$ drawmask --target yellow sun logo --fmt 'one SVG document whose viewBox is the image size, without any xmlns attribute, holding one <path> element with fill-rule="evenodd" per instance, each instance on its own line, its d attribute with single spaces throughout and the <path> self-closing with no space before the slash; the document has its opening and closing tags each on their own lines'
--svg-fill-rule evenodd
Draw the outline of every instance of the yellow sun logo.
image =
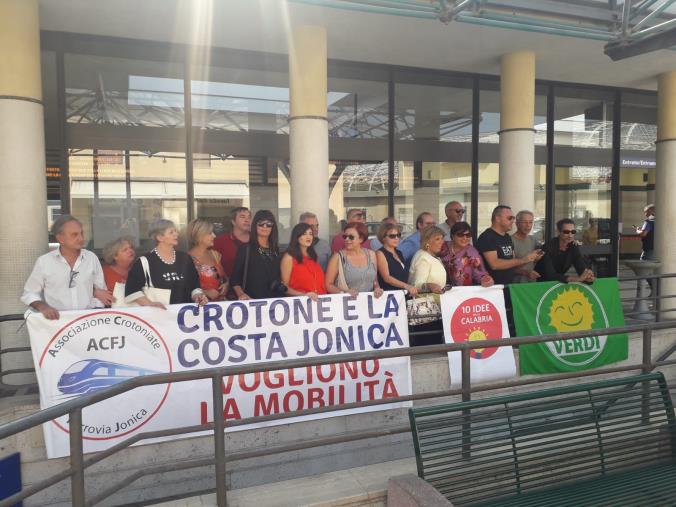
<svg viewBox="0 0 676 507">
<path fill-rule="evenodd" d="M 479 328 L 473 328 L 468 336 L 468 341 L 472 342 L 473 341 L 482 341 L 487 339 L 485 331 Z M 484 349 L 484 348 L 477 348 L 472 350 L 479 359 Z"/>
<path fill-rule="evenodd" d="M 591 329 L 594 321 L 592 305 L 580 289 L 572 287 L 564 290 L 556 296 L 551 305 L 549 315 L 551 321 L 551 325 L 559 332 L 567 332 Z"/>
</svg>

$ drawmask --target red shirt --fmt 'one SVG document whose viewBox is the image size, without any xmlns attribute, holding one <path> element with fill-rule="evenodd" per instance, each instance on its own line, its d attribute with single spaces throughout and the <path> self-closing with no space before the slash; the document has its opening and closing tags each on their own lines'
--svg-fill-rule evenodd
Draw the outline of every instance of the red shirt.
<svg viewBox="0 0 676 507">
<path fill-rule="evenodd" d="M 213 248 L 221 254 L 221 259 L 220 261 L 224 271 L 228 279 L 232 276 L 236 254 L 239 247 L 245 243 L 237 239 L 231 232 L 220 235 L 215 239 Z"/>
<path fill-rule="evenodd" d="M 112 292 L 117 282 L 125 284 L 127 279 L 127 276 L 122 275 L 116 271 L 109 265 L 104 265 L 103 268 L 104 279 L 108 290 Z"/>
<path fill-rule="evenodd" d="M 326 293 L 324 273 L 318 263 L 307 256 L 303 256 L 303 263 L 298 263 L 296 259 L 292 258 L 293 265 L 289 282 L 289 287 L 300 292 L 314 292 L 321 295 Z"/>
</svg>

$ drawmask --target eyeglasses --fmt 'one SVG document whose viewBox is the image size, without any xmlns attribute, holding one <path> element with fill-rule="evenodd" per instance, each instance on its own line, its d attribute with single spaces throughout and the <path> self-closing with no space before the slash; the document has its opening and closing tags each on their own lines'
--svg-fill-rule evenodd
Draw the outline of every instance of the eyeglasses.
<svg viewBox="0 0 676 507">
<path fill-rule="evenodd" d="M 257 225 L 259 227 L 268 228 L 272 228 L 274 223 L 267 221 L 264 222 L 258 222 Z"/>
<path fill-rule="evenodd" d="M 79 272 L 72 270 L 70 272 L 70 276 L 69 281 L 68 288 L 74 288 L 76 284 L 75 281 L 76 276 L 80 273 Z"/>
<path fill-rule="evenodd" d="M 466 210 L 462 208 L 458 208 L 460 209 L 454 209 L 452 210 L 459 214 L 464 214 Z"/>
<path fill-rule="evenodd" d="M 356 239 L 356 236 L 349 234 L 343 234 L 342 236 L 344 240 L 347 240 L 352 241 Z"/>
<path fill-rule="evenodd" d="M 564 234 L 570 234 L 575 235 L 577 231 L 574 229 L 572 230 L 562 230 L 561 233 Z"/>
<path fill-rule="evenodd" d="M 471 237 L 471 233 L 469 232 L 466 232 L 462 233 L 457 233 L 454 235 L 461 237 L 469 238 Z"/>
<path fill-rule="evenodd" d="M 400 233 L 390 233 L 392 234 L 387 234 L 386 236 L 391 239 L 401 238 L 402 236 L 402 234 Z"/>
</svg>

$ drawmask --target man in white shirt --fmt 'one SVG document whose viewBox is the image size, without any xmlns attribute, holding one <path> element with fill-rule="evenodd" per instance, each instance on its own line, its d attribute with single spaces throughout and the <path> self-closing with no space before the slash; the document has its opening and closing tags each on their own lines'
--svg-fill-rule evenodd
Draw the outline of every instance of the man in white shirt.
<svg viewBox="0 0 676 507">
<path fill-rule="evenodd" d="M 104 305 L 110 305 L 113 301 L 112 293 L 107 290 L 100 261 L 95 254 L 82 248 L 84 244 L 84 239 L 81 222 L 70 215 L 63 215 L 53 223 L 52 232 L 59 244 L 59 248 L 43 255 L 37 259 L 33 270 L 25 284 L 21 301 L 33 309 L 42 313 L 45 318 L 52 320 L 59 319 L 59 310 L 73 310 L 100 307 Z"/>
<path fill-rule="evenodd" d="M 444 239 L 447 241 L 452 241 L 450 231 L 454 224 L 463 220 L 463 217 L 466 211 L 460 202 L 456 201 L 451 201 L 446 204 L 444 209 L 446 220 L 438 225 L 439 228 L 443 230 L 445 234 Z"/>
</svg>

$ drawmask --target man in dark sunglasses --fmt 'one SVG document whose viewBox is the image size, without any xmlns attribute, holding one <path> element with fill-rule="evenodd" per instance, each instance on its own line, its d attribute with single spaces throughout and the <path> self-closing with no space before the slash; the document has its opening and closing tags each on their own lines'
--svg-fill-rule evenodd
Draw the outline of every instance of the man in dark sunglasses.
<svg viewBox="0 0 676 507">
<path fill-rule="evenodd" d="M 456 201 L 450 201 L 445 206 L 444 211 L 446 216 L 446 220 L 437 226 L 445 232 L 444 240 L 448 241 L 452 240 L 450 233 L 451 229 L 455 223 L 462 221 L 466 210 L 460 202 Z"/>
<path fill-rule="evenodd" d="M 587 263 L 582 254 L 576 240 L 577 229 L 574 221 L 569 218 L 560 219 L 556 224 L 558 235 L 550 240 L 543 246 L 544 256 L 536 265 L 535 269 L 541 276 L 540 281 L 579 282 L 592 283 L 595 279 L 593 272 L 588 267 Z M 578 275 L 566 275 L 572 266 Z"/>
</svg>

